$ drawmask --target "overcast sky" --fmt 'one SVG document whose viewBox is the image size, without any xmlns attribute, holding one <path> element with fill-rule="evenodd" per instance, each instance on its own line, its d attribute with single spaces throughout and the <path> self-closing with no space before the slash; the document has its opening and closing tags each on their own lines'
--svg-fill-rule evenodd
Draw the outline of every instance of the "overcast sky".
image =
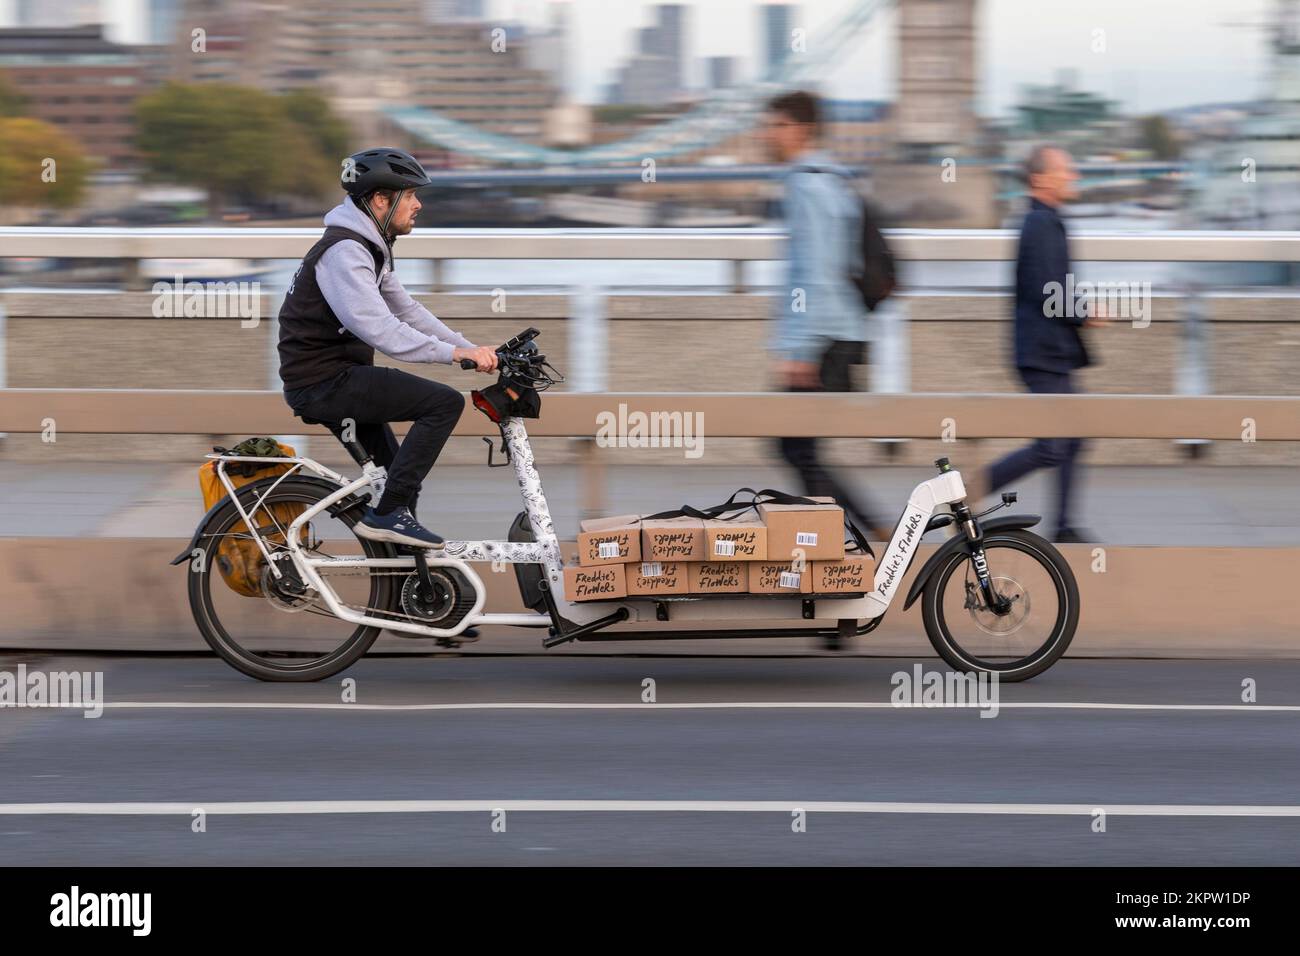
<svg viewBox="0 0 1300 956">
<path fill-rule="evenodd" d="M 1250 99 L 1263 93 L 1267 58 L 1264 32 L 1259 27 L 1278 0 L 981 0 L 979 50 L 981 83 L 979 108 L 984 114 L 1005 113 L 1015 101 L 1020 84 L 1051 82 L 1062 68 L 1074 69 L 1079 86 L 1119 100 L 1128 111 L 1143 112 L 1198 103 Z M 592 99 L 633 48 L 636 27 L 653 22 L 650 0 L 570 0 L 575 30 L 571 52 L 571 89 L 583 99 Z M 752 76 L 758 42 L 759 0 L 697 0 L 688 15 L 691 80 L 703 79 L 695 60 L 712 54 L 744 57 L 741 78 Z M 893 13 L 878 15 L 822 85 L 822 91 L 841 98 L 887 99 L 893 97 Z M 118 38 L 141 39 L 145 0 L 101 0 Z M 810 38 L 855 0 L 803 0 L 798 21 Z M 541 23 L 548 0 L 487 0 L 490 17 Z M 1105 30 L 1106 52 L 1092 52 L 1094 30 Z M 15 0 L 0 0 L 7 23 Z"/>
</svg>

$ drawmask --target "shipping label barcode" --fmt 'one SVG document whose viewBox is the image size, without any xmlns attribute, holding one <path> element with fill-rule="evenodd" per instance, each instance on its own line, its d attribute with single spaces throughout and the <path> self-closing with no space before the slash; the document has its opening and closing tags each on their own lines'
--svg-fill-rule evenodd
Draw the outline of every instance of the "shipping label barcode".
<svg viewBox="0 0 1300 956">
<path fill-rule="evenodd" d="M 598 553 L 600 558 L 616 558 L 620 556 L 620 547 L 618 541 L 608 541 L 606 542 L 600 542 L 598 548 Z"/>
<path fill-rule="evenodd" d="M 796 544 L 801 545 L 816 546 L 818 542 L 818 534 L 815 532 L 796 532 Z"/>
<path fill-rule="evenodd" d="M 735 540 L 716 539 L 714 551 L 715 555 L 720 556 L 735 556 Z"/>
<path fill-rule="evenodd" d="M 662 573 L 661 562 L 643 562 L 641 566 L 641 577 L 649 577 L 660 576 Z"/>
<path fill-rule="evenodd" d="M 796 589 L 800 587 L 800 574 L 792 572 L 786 572 L 782 571 L 779 575 L 778 583 L 780 587 L 787 588 L 794 588 Z"/>
</svg>

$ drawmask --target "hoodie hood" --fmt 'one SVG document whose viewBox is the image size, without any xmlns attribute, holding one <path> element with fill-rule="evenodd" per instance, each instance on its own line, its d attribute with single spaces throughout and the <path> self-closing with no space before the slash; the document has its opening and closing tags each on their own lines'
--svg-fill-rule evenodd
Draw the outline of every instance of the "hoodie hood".
<svg viewBox="0 0 1300 956">
<path fill-rule="evenodd" d="M 326 227 L 335 226 L 346 228 L 365 236 L 385 250 L 385 256 L 390 270 L 393 269 L 391 247 L 383 238 L 377 226 L 367 213 L 358 207 L 350 196 L 345 196 L 344 200 L 326 214 L 323 222 Z"/>
</svg>

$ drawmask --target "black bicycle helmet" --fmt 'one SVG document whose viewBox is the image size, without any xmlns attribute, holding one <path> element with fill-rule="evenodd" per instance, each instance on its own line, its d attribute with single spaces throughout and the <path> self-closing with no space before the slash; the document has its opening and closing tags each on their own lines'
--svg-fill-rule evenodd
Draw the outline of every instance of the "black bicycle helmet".
<svg viewBox="0 0 1300 956">
<path fill-rule="evenodd" d="M 420 163 L 406 151 L 391 147 L 380 147 L 362 151 L 354 154 L 344 161 L 341 182 L 342 188 L 351 196 L 360 199 L 377 189 L 395 189 L 400 190 L 418 188 L 429 185 L 431 181 Z"/>
<path fill-rule="evenodd" d="M 396 208 L 396 203 L 391 204 L 382 224 L 375 216 L 365 199 L 377 189 L 410 190 L 430 185 L 431 181 L 420 163 L 406 151 L 393 147 L 378 147 L 356 153 L 344 160 L 341 178 L 341 186 L 353 199 L 355 204 L 362 208 L 379 229 L 381 236 L 391 245 L 387 230 Z"/>
</svg>

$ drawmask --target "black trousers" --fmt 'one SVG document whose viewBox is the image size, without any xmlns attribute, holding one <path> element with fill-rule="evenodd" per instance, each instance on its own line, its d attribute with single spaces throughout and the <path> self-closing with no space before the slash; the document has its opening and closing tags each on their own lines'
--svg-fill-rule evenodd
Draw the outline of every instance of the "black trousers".
<svg viewBox="0 0 1300 956">
<path fill-rule="evenodd" d="M 285 392 L 286 400 L 296 415 L 336 424 L 355 423 L 355 439 L 388 473 L 385 492 L 376 508 L 384 512 L 403 505 L 415 511 L 422 482 L 431 469 L 461 415 L 465 404 L 463 395 L 452 387 L 389 367 L 353 365 L 328 381 Z M 388 422 L 405 421 L 414 423 L 400 446 Z"/>
<path fill-rule="evenodd" d="M 1003 457 L 989 466 L 989 494 L 1038 469 L 1055 467 L 1056 503 L 1056 532 L 1073 528 L 1073 490 L 1076 484 L 1077 460 L 1086 444 L 1079 438 L 1036 439 L 1033 443 Z M 1019 374 L 1031 392 L 1047 394 L 1076 394 L 1076 386 L 1070 374 L 1021 367 Z"/>
<path fill-rule="evenodd" d="M 868 501 L 849 491 L 846 486 L 839 482 L 821 461 L 818 452 L 818 439 L 809 437 L 780 438 L 781 455 L 799 474 L 805 496 L 830 496 L 843 506 L 849 517 L 864 531 L 887 526 L 879 517 Z M 826 391 L 841 392 L 852 391 L 851 369 L 853 365 L 866 364 L 868 353 L 867 343 L 837 340 L 830 343 L 823 353 L 820 365 L 820 389 L 792 388 L 788 391 Z"/>
</svg>

